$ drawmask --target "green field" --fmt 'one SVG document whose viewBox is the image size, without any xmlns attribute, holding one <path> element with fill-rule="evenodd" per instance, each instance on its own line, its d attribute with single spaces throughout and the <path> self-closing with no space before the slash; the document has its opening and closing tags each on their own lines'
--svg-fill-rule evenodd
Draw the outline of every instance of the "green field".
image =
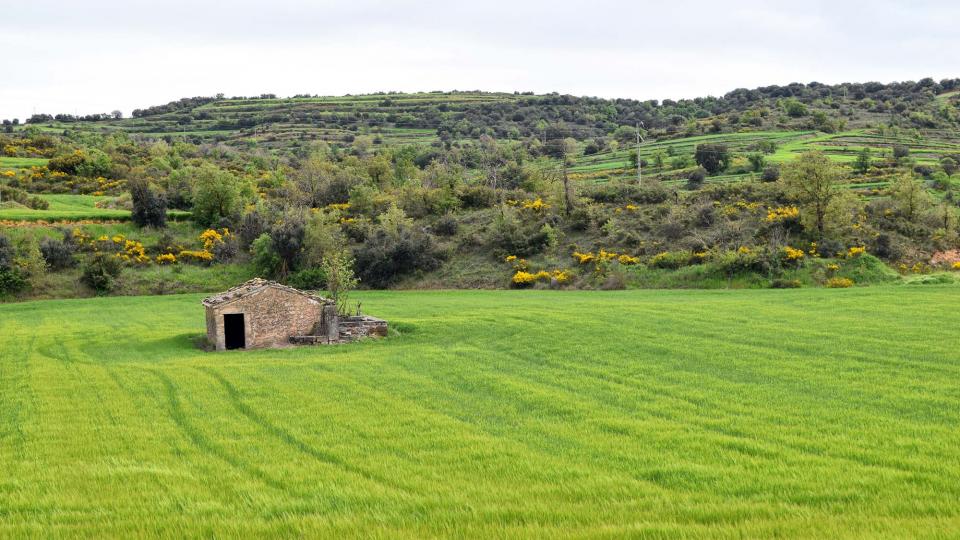
<svg viewBox="0 0 960 540">
<path fill-rule="evenodd" d="M 27 208 L 0 208 L 0 220 L 29 221 L 120 220 L 130 220 L 130 210 L 102 208 L 95 207 L 97 202 L 110 200 L 114 197 L 104 196 L 65 194 L 39 195 L 50 203 L 47 210 L 38 210 Z M 168 217 L 175 219 L 185 217 L 189 214 L 180 210 L 168 211 Z"/>
<path fill-rule="evenodd" d="M 14 157 L 0 157 L 0 170 L 7 169 L 27 168 L 33 166 L 42 166 L 47 164 L 48 160 L 44 158 Z"/>
<path fill-rule="evenodd" d="M 81 195 L 41 195 L 41 197 L 49 202 L 49 208 L 45 210 L 36 210 L 28 208 L 12 208 L 0 209 L 0 219 L 13 220 L 34 221 L 43 220 L 47 221 L 62 220 L 124 220 L 130 218 L 130 211 L 117 209 L 102 209 L 95 206 L 98 201 L 105 201 L 112 198 L 105 196 Z"/>
<path fill-rule="evenodd" d="M 960 369 L 954 336 L 960 321 L 960 287 L 903 286 L 833 290 L 558 292 L 370 292 L 359 295 L 366 312 L 388 318 L 395 329 L 388 340 L 336 347 L 224 353 L 201 353 L 192 343 L 205 332 L 200 296 L 122 297 L 0 305 L 0 536 L 318 537 L 360 536 L 745 538 L 794 537 L 952 538 L 960 528 Z"/>
</svg>

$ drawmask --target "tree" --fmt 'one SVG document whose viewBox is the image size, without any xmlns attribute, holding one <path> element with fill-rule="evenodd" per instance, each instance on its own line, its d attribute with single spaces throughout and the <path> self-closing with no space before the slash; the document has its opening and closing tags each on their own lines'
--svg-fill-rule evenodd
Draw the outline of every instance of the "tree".
<svg viewBox="0 0 960 540">
<path fill-rule="evenodd" d="M 657 150 L 653 156 L 653 164 L 658 170 L 662 170 L 664 166 L 665 160 L 665 153 L 661 150 Z"/>
<path fill-rule="evenodd" d="M 831 206 L 837 198 L 838 192 L 838 184 L 842 177 L 842 172 L 822 152 L 807 152 L 794 161 L 785 165 L 782 171 L 782 181 L 787 194 L 803 206 L 802 210 L 813 219 L 813 223 L 818 241 L 823 239 L 826 226 L 826 217 Z"/>
<path fill-rule="evenodd" d="M 389 186 L 393 171 L 391 160 L 385 153 L 380 153 L 369 160 L 367 166 L 367 173 L 373 182 L 383 190 Z"/>
<path fill-rule="evenodd" d="M 131 220 L 139 227 L 151 226 L 157 228 L 163 228 L 166 224 L 166 198 L 160 194 L 144 179 L 136 179 L 128 182 L 132 205 Z"/>
<path fill-rule="evenodd" d="M 235 175 L 212 164 L 205 164 L 201 167 L 192 169 L 194 175 L 193 216 L 195 221 L 202 226 L 211 226 L 217 224 L 221 219 L 230 217 L 239 212 L 242 203 L 241 196 L 241 182 Z"/>
<path fill-rule="evenodd" d="M 303 249 L 305 232 L 305 227 L 302 217 L 296 214 L 288 214 L 281 223 L 273 228 L 270 233 L 273 249 L 279 258 L 280 264 L 276 275 L 281 279 L 286 278 L 296 267 Z"/>
<path fill-rule="evenodd" d="M 694 158 L 697 164 L 704 168 L 709 174 L 714 175 L 726 169 L 729 163 L 730 158 L 728 149 L 726 145 L 718 144 L 701 144 L 696 147 Z"/>
<path fill-rule="evenodd" d="M 82 269 L 81 277 L 81 281 L 98 293 L 102 293 L 109 292 L 113 287 L 117 278 L 120 276 L 122 268 L 119 259 L 107 253 L 97 252 L 90 257 L 85 263 Z"/>
<path fill-rule="evenodd" d="M 897 144 L 893 146 L 893 157 L 898 161 L 909 156 L 910 152 L 909 148 L 906 146 Z"/>
<path fill-rule="evenodd" d="M 869 147 L 863 147 L 858 153 L 854 163 L 854 169 L 861 174 L 865 174 L 869 171 L 871 164 L 871 152 Z"/>
<path fill-rule="evenodd" d="M 700 167 L 691 172 L 688 178 L 687 188 L 690 190 L 696 190 L 703 186 L 706 176 L 706 172 L 704 168 Z"/>
<path fill-rule="evenodd" d="M 784 109 L 788 116 L 795 118 L 806 116 L 808 113 L 806 105 L 799 101 L 791 98 L 784 102 Z"/>
<path fill-rule="evenodd" d="M 325 196 L 332 179 L 337 175 L 337 167 L 321 155 L 315 154 L 302 163 L 301 167 L 292 173 L 293 184 L 299 203 L 310 208 L 323 207 L 326 200 Z"/>
<path fill-rule="evenodd" d="M 747 158 L 751 165 L 753 172 L 761 172 L 763 169 L 766 161 L 765 156 L 761 153 L 755 152 L 747 155 Z"/>
<path fill-rule="evenodd" d="M 348 302 L 349 292 L 354 289 L 359 282 L 353 271 L 353 260 L 346 249 L 342 248 L 334 252 L 330 253 L 323 259 L 322 267 L 327 277 L 327 289 L 332 300 L 336 303 L 339 313 L 346 315 L 349 310 Z"/>
<path fill-rule="evenodd" d="M 19 254 L 14 260 L 14 264 L 33 287 L 40 287 L 46 274 L 47 265 L 40 248 L 40 243 L 34 235 L 31 233 L 23 237 L 19 242 Z"/>
<path fill-rule="evenodd" d="M 26 278 L 20 270 L 14 263 L 16 252 L 13 244 L 7 236 L 0 234 L 0 296 L 15 293 L 20 291 L 27 287 L 28 283 Z"/>
<path fill-rule="evenodd" d="M 943 170 L 948 176 L 952 176 L 956 173 L 958 169 L 958 165 L 957 161 L 950 157 L 944 157 L 940 162 L 941 166 Z"/>
<path fill-rule="evenodd" d="M 324 260 L 345 248 L 346 242 L 339 222 L 337 213 L 331 212 L 317 212 L 312 214 L 306 223 L 304 235 L 303 248 L 304 264 L 309 267 L 317 267 L 322 265 Z"/>
<path fill-rule="evenodd" d="M 891 195 L 902 215 L 907 221 L 912 222 L 918 218 L 920 214 L 931 206 L 930 198 L 921 181 L 917 180 L 908 174 L 901 174 L 896 177 L 889 188 Z"/>
</svg>

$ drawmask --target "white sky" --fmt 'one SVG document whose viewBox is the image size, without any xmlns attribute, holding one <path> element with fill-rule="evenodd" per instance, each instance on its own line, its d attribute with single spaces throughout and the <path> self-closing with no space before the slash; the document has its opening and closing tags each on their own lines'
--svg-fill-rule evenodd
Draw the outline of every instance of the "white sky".
<svg viewBox="0 0 960 540">
<path fill-rule="evenodd" d="M 313 94 L 334 95 L 380 91 L 467 90 L 558 92 L 579 95 L 657 99 L 719 95 L 736 88 L 816 81 L 827 83 L 934 79 L 960 77 L 960 3 L 955 0 L 783 1 L 563 1 L 485 0 L 466 2 L 423 1 L 189 0 L 0 0 L 0 118 L 25 118 L 34 112 L 84 114 L 151 106 L 187 96 L 206 95 Z"/>
</svg>

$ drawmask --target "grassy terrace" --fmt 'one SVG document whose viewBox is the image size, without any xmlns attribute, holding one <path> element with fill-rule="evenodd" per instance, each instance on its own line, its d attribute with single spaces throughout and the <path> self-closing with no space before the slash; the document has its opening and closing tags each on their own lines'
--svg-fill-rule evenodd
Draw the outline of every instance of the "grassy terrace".
<svg viewBox="0 0 960 540">
<path fill-rule="evenodd" d="M 371 292 L 360 295 L 365 311 L 388 318 L 396 331 L 384 341 L 338 347 L 210 354 L 193 348 L 205 329 L 199 295 L 33 302 L 0 307 L 0 536 L 59 535 L 106 536 L 284 536 L 489 537 L 644 536 L 663 538 L 823 537 L 948 537 L 960 529 L 960 369 L 952 336 L 960 320 L 960 288 L 899 286 L 836 290 L 553 292 Z"/>
<path fill-rule="evenodd" d="M 105 196 L 62 194 L 39 195 L 49 202 L 49 208 L 45 210 L 36 210 L 28 208 L 0 208 L 0 220 L 23 221 L 62 221 L 85 220 L 130 220 L 130 210 L 102 208 L 96 207 L 97 202 L 110 200 L 115 197 Z M 177 210 L 170 210 L 167 215 L 172 219 L 178 219 L 186 217 L 188 213 Z"/>
<path fill-rule="evenodd" d="M 42 166 L 47 164 L 48 160 L 44 158 L 14 157 L 0 157 L 0 170 L 24 168 L 28 168 L 32 166 Z"/>
</svg>

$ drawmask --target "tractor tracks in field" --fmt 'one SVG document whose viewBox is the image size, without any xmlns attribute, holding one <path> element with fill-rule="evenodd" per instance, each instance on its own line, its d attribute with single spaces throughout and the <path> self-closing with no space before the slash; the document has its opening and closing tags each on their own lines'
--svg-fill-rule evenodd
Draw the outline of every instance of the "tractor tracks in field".
<svg viewBox="0 0 960 540">
<path fill-rule="evenodd" d="M 147 372 L 156 377 L 164 387 L 164 392 L 168 407 L 168 413 L 177 427 L 192 444 L 202 451 L 218 459 L 244 475 L 252 478 L 273 489 L 290 494 L 290 487 L 269 475 L 261 469 L 238 458 L 214 442 L 200 431 L 189 419 L 182 406 L 177 387 L 171 378 L 159 370 L 143 368 Z"/>
<path fill-rule="evenodd" d="M 228 401 L 235 410 L 279 441 L 320 462 L 340 469 L 348 473 L 358 476 L 382 486 L 408 494 L 412 492 L 408 488 L 388 479 L 353 465 L 339 456 L 316 448 L 282 427 L 273 423 L 244 402 L 238 389 L 220 373 L 208 367 L 200 367 L 196 369 L 215 380 L 224 390 Z"/>
<path fill-rule="evenodd" d="M 0 441 L 10 441 L 13 451 L 13 455 L 17 460 L 25 457 L 24 448 L 26 441 L 26 436 L 23 430 L 23 418 L 26 398 L 32 396 L 33 391 L 29 383 L 29 359 L 35 347 L 36 334 L 30 336 L 29 343 L 20 350 L 21 354 L 17 355 L 0 354 L 0 411 Z"/>
</svg>

